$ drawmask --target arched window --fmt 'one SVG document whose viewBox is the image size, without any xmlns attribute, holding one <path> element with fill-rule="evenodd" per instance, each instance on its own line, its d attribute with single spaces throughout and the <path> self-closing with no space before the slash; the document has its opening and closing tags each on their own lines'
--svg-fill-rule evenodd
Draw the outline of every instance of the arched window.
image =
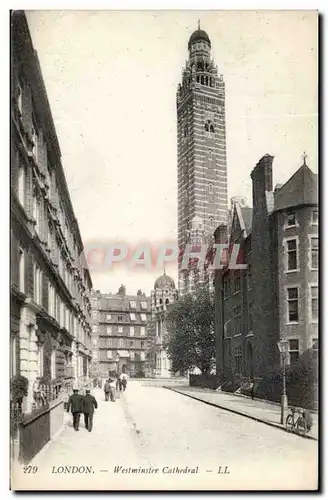
<svg viewBox="0 0 328 500">
<path fill-rule="evenodd" d="M 167 298 L 165 302 L 165 303 L 167 306 L 170 302 L 168 298 Z"/>
<path fill-rule="evenodd" d="M 209 218 L 210 227 L 212 228 L 213 226 L 214 220 L 212 216 Z"/>
<path fill-rule="evenodd" d="M 208 190 L 209 194 L 213 194 L 213 185 L 214 184 L 210 183 L 208 185 Z"/>
<path fill-rule="evenodd" d="M 188 135 L 188 125 L 185 125 L 184 130 L 184 137 L 187 137 Z"/>
<path fill-rule="evenodd" d="M 208 152 L 208 156 L 210 161 L 213 159 L 212 150 L 209 150 Z"/>
<path fill-rule="evenodd" d="M 214 133 L 214 125 L 212 121 L 211 120 L 207 120 L 205 123 L 205 131 L 210 133 Z"/>
</svg>

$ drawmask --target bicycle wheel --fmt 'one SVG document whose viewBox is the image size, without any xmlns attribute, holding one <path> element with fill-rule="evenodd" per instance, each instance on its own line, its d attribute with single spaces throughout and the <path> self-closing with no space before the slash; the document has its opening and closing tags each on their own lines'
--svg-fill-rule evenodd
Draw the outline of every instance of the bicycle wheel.
<svg viewBox="0 0 328 500">
<path fill-rule="evenodd" d="M 286 430 L 288 431 L 292 431 L 294 427 L 293 416 L 292 414 L 289 414 L 286 419 Z"/>
<path fill-rule="evenodd" d="M 296 425 L 297 432 L 301 435 L 305 435 L 307 431 L 307 423 L 305 418 L 300 416 L 297 420 Z"/>
</svg>

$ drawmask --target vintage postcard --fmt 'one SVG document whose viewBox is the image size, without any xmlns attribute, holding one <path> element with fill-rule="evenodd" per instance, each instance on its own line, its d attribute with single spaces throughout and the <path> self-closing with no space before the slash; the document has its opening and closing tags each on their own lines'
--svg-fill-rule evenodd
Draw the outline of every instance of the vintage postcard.
<svg viewBox="0 0 328 500">
<path fill-rule="evenodd" d="M 11 12 L 11 289 L 10 332 L 10 457 L 12 490 L 84 490 L 315 491 L 319 488 L 318 459 L 319 437 L 319 339 L 318 78 L 318 12 L 314 10 L 205 11 L 53 10 L 31 10 Z"/>
</svg>

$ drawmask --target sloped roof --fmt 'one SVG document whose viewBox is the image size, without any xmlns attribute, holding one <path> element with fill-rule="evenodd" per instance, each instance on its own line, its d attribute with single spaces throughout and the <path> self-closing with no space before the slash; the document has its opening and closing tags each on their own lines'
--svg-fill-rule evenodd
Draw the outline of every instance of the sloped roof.
<svg viewBox="0 0 328 500">
<path fill-rule="evenodd" d="M 312 172 L 308 166 L 304 163 L 295 173 L 276 193 L 274 203 L 274 211 L 280 210 L 301 205 L 312 205 L 318 203 L 318 176 Z"/>
</svg>

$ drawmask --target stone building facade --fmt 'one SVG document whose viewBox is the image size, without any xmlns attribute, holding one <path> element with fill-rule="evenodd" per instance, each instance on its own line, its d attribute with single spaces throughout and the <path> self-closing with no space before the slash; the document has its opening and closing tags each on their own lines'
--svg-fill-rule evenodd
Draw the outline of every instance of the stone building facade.
<svg viewBox="0 0 328 500">
<path fill-rule="evenodd" d="M 147 328 L 151 312 L 150 299 L 140 289 L 136 295 L 127 295 L 123 284 L 119 289 L 117 294 L 103 294 L 99 291 L 93 291 L 91 296 L 92 312 L 92 333 L 93 369 L 100 377 L 107 377 L 109 372 L 123 372 L 133 377 L 145 377 L 148 342 Z"/>
<path fill-rule="evenodd" d="M 234 201 L 231 229 L 224 225 L 219 226 L 214 234 L 217 243 L 241 244 L 238 262 L 244 269 L 230 269 L 227 265 L 216 271 L 215 286 L 216 297 L 217 373 L 231 376 L 248 377 L 262 377 L 272 369 L 280 366 L 280 356 L 277 344 L 280 339 L 289 340 L 289 362 L 293 365 L 307 349 L 318 349 L 318 212 L 317 177 L 305 163 L 298 170 L 283 186 L 279 185 L 273 191 L 272 176 L 273 156 L 265 155 L 251 172 L 253 187 L 253 209 Z"/>
<path fill-rule="evenodd" d="M 25 14 L 19 11 L 12 14 L 11 78 L 11 317 L 10 340 L 10 377 L 21 374 L 29 379 L 28 396 L 24 402 L 26 411 L 32 407 L 34 390 L 42 382 L 61 383 L 66 380 L 78 382 L 88 376 L 91 357 L 90 292 L 93 284 L 88 270 L 82 263 L 83 246 L 77 220 L 74 213 L 61 160 L 61 153 L 37 55 L 32 43 Z"/>
<path fill-rule="evenodd" d="M 211 42 L 206 31 L 198 29 L 191 35 L 188 45 L 189 56 L 182 73 L 182 81 L 177 90 L 177 147 L 178 157 L 177 161 L 178 177 L 178 244 L 181 251 L 185 248 L 187 244 L 192 244 L 192 234 L 195 229 L 195 223 L 199 225 L 205 239 L 202 243 L 211 238 L 214 230 L 218 225 L 227 222 L 227 175 L 226 152 L 225 95 L 225 84 L 222 75 L 218 73 L 218 69 L 211 57 Z M 183 270 L 179 267 L 178 288 L 181 294 L 187 293 L 198 283 L 204 282 L 207 278 L 206 273 L 202 270 L 198 273 L 191 269 Z M 211 274 L 209 281 L 214 280 Z"/>
<path fill-rule="evenodd" d="M 149 333 L 151 344 L 150 356 L 151 358 L 150 375 L 157 378 L 168 378 L 172 377 L 170 360 L 168 359 L 166 350 L 164 345 L 167 338 L 167 330 L 165 316 L 171 305 L 174 304 L 177 299 L 177 289 L 176 291 L 174 280 L 164 272 L 165 273 L 155 280 L 154 287 L 151 293 L 151 327 Z"/>
</svg>

